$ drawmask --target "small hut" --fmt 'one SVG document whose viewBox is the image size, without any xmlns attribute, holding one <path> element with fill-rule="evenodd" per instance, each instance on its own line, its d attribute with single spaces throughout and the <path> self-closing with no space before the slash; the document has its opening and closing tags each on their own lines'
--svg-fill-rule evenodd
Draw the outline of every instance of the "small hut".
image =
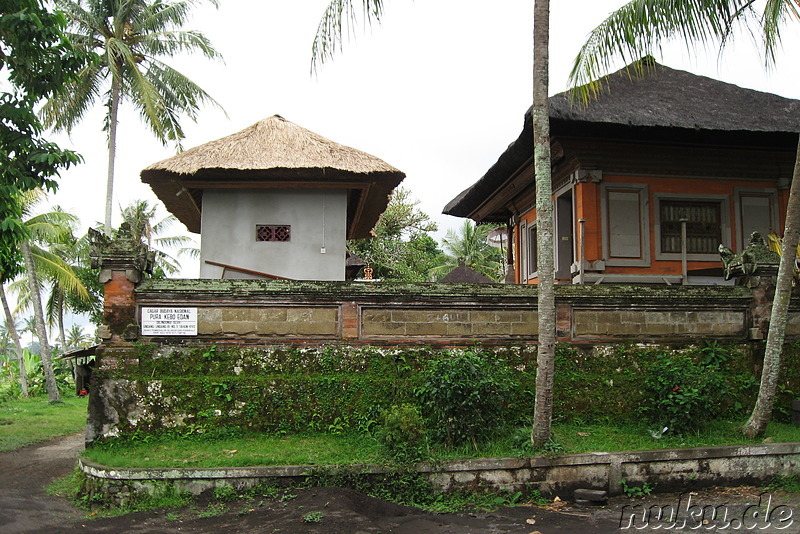
<svg viewBox="0 0 800 534">
<path fill-rule="evenodd" d="M 370 237 L 370 231 L 387 205 L 389 195 L 406 175 L 375 156 L 334 142 L 275 115 L 234 134 L 187 150 L 171 158 L 153 164 L 141 171 L 141 179 L 150 186 L 166 207 L 192 232 L 201 234 L 201 278 L 285 278 L 311 280 L 343 280 L 345 276 L 346 239 Z"/>
</svg>

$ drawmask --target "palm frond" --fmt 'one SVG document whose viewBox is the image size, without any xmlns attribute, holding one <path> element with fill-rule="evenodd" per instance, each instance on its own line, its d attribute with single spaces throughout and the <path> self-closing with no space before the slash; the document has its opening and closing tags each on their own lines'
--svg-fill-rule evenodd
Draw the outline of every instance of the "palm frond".
<svg viewBox="0 0 800 534">
<path fill-rule="evenodd" d="M 765 58 L 765 66 L 768 68 L 775 64 L 776 57 L 776 53 L 781 41 L 781 29 L 788 18 L 791 17 L 800 23 L 800 4 L 796 4 L 796 0 L 766 0 L 766 2 L 761 20 Z"/>
<path fill-rule="evenodd" d="M 61 287 L 64 292 L 70 293 L 81 299 L 89 299 L 90 297 L 87 289 L 76 275 L 74 271 L 70 265 L 57 255 L 47 250 L 35 246 L 31 246 L 31 251 L 39 280 L 47 279 Z"/>
<path fill-rule="evenodd" d="M 75 127 L 83 118 L 88 110 L 93 106 L 100 96 L 104 77 L 102 64 L 93 63 L 88 65 L 79 73 L 77 77 L 66 85 L 63 90 L 55 94 L 45 103 L 40 111 L 44 125 L 59 131 L 68 131 Z"/>
<path fill-rule="evenodd" d="M 196 247 L 183 247 L 178 250 L 178 255 L 179 257 L 184 255 L 189 257 L 191 259 L 199 259 L 201 254 L 201 250 Z"/>
<path fill-rule="evenodd" d="M 332 0 L 326 8 L 320 21 L 312 46 L 312 59 L 311 68 L 312 72 L 316 71 L 317 66 L 332 58 L 336 52 L 342 50 L 345 28 L 349 37 L 359 18 L 359 11 L 353 7 L 353 0 Z M 373 21 L 380 23 L 384 10 L 384 0 L 362 0 L 361 16 L 370 25 Z"/>
<path fill-rule="evenodd" d="M 139 43 L 142 52 L 152 57 L 163 56 L 171 56 L 179 53 L 188 52 L 199 52 L 209 59 L 221 59 L 221 55 L 213 46 L 208 38 L 202 33 L 195 31 L 158 31 L 160 32 L 146 34 L 141 37 Z"/>
<path fill-rule="evenodd" d="M 597 96 L 602 89 L 598 81 L 618 58 L 627 64 L 634 63 L 634 75 L 641 75 L 647 68 L 649 62 L 636 62 L 642 57 L 659 53 L 663 45 L 672 39 L 682 39 L 691 52 L 697 42 L 705 46 L 715 41 L 721 45 L 727 42 L 735 25 L 744 22 L 752 13 L 753 0 L 633 0 L 611 14 L 606 20 L 590 33 L 574 62 L 569 79 L 573 97 L 585 103 Z"/>
</svg>

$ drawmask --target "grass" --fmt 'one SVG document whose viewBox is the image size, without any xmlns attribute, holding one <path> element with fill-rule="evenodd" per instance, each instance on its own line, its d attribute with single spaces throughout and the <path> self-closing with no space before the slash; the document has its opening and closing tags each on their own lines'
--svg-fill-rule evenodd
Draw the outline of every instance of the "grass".
<svg viewBox="0 0 800 534">
<path fill-rule="evenodd" d="M 771 422 L 764 436 L 754 439 L 747 438 L 739 430 L 745 421 L 717 421 L 709 422 L 702 431 L 682 436 L 673 436 L 668 433 L 659 438 L 653 436 L 652 429 L 634 426 L 624 426 L 561 424 L 553 427 L 553 433 L 556 441 L 563 446 L 565 450 L 572 453 L 654 449 L 728 445 L 737 445 L 761 443 L 766 439 L 773 442 L 789 442 L 800 441 L 800 427 L 789 424 Z"/>
<path fill-rule="evenodd" d="M 50 404 L 45 396 L 22 399 L 9 400 L 0 404 L 0 452 L 15 450 L 25 446 L 50 440 L 62 436 L 76 433 L 84 430 L 86 424 L 87 404 L 87 398 L 75 397 L 65 393 L 62 403 Z"/>
<path fill-rule="evenodd" d="M 185 437 L 166 436 L 161 438 L 150 439 L 145 442 L 134 439 L 123 441 L 113 441 L 97 445 L 86 451 L 85 457 L 100 464 L 123 468 L 130 467 L 237 467 L 259 465 L 296 465 L 301 464 L 328 465 L 370 463 L 380 461 L 380 446 L 376 440 L 368 436 L 356 434 L 341 435 L 319 434 L 282 436 L 258 434 L 249 434 L 237 437 L 210 438 L 200 435 Z"/>
<path fill-rule="evenodd" d="M 107 466 L 123 468 L 138 467 L 231 467 L 279 465 L 333 465 L 379 463 L 388 461 L 375 437 L 359 434 L 306 434 L 281 436 L 258 434 L 247 434 L 242 436 L 217 438 L 200 435 L 185 437 L 176 436 L 148 437 L 146 441 L 133 438 L 122 441 L 114 440 L 96 445 L 84 453 L 87 459 Z M 656 439 L 646 427 L 597 424 L 558 424 L 553 427 L 554 441 L 538 454 L 553 454 L 657 449 L 702 446 L 733 445 L 761 443 L 765 438 L 750 440 L 737 431 L 742 422 L 717 421 L 707 425 L 702 432 L 682 437 L 666 435 Z M 440 460 L 486 457 L 515 457 L 535 454 L 530 445 L 528 430 L 520 429 L 490 443 L 480 445 L 477 450 L 471 446 L 456 448 L 431 447 L 427 452 L 432 460 Z M 800 428 L 789 424 L 771 423 L 766 432 L 767 440 L 777 442 L 800 441 Z"/>
</svg>

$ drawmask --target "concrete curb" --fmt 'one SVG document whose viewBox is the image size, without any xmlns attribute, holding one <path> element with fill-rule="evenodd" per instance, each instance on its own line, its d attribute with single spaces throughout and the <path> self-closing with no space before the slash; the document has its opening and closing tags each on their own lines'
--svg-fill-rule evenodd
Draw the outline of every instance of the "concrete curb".
<svg viewBox="0 0 800 534">
<path fill-rule="evenodd" d="M 547 495 L 561 495 L 568 499 L 579 488 L 603 489 L 612 495 L 621 493 L 621 480 L 625 479 L 628 486 L 640 486 L 646 483 L 658 491 L 689 491 L 711 486 L 759 484 L 778 474 L 788 475 L 800 471 L 800 442 L 787 443 L 596 453 L 568 454 L 556 457 L 504 458 L 483 458 L 418 464 L 415 469 L 424 475 L 438 488 L 444 491 L 460 489 L 486 489 L 520 491 L 536 489 Z M 230 485 L 240 489 L 264 483 L 286 486 L 302 482 L 316 470 L 335 471 L 346 470 L 364 477 L 380 477 L 391 470 L 379 465 L 327 466 L 306 465 L 223 468 L 112 468 L 81 459 L 78 465 L 88 478 L 90 491 L 122 496 L 151 491 L 156 483 L 171 482 L 177 490 L 198 493 L 222 485 Z"/>
</svg>

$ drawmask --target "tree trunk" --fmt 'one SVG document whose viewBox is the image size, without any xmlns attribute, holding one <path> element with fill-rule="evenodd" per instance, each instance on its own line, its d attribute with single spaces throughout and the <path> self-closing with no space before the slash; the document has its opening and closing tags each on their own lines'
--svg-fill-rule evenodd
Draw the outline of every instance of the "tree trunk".
<svg viewBox="0 0 800 534">
<path fill-rule="evenodd" d="M 118 111 L 120 100 L 121 88 L 119 76 L 112 73 L 111 102 L 109 113 L 109 129 L 108 152 L 107 185 L 104 227 L 104 231 L 107 236 L 111 236 L 112 228 L 113 190 L 116 147 L 116 141 L 118 117 Z"/>
<path fill-rule="evenodd" d="M 779 266 L 765 349 L 764 360 L 758 397 L 751 416 L 742 429 L 745 435 L 753 437 L 763 434 L 771 418 L 780 367 L 780 363 L 791 296 L 798 242 L 800 241 L 800 139 L 799 137 L 796 159 L 787 207 L 781 258 Z"/>
<path fill-rule="evenodd" d="M 65 332 L 64 327 L 64 302 L 65 298 L 64 294 L 60 289 L 56 288 L 55 291 L 57 292 L 55 296 L 56 300 L 56 310 L 59 333 L 59 342 L 61 346 L 61 353 L 65 352 L 67 349 Z"/>
<path fill-rule="evenodd" d="M 0 298 L 4 311 L 7 326 L 7 330 L 10 334 L 14 343 L 19 366 L 21 393 L 23 397 L 28 397 L 27 373 L 26 371 L 23 351 L 18 333 L 15 326 L 14 319 L 9 306 L 5 292 L 4 287 L 0 284 Z"/>
<path fill-rule="evenodd" d="M 61 401 L 55 378 L 51 356 L 51 350 L 48 343 L 44 318 L 43 310 L 37 277 L 29 244 L 27 241 L 23 241 L 20 245 L 25 264 L 34 310 L 34 318 L 36 334 L 41 346 L 41 359 L 48 399 L 52 403 Z"/>
<path fill-rule="evenodd" d="M 554 257 L 553 214 L 550 144 L 548 83 L 549 79 L 549 0 L 534 0 L 533 54 L 534 58 L 533 81 L 533 103 L 532 110 L 534 165 L 536 190 L 537 269 L 538 273 L 538 342 L 536 387 L 532 441 L 535 447 L 541 446 L 550 439 L 553 405 L 553 384 L 555 340 Z"/>
</svg>

